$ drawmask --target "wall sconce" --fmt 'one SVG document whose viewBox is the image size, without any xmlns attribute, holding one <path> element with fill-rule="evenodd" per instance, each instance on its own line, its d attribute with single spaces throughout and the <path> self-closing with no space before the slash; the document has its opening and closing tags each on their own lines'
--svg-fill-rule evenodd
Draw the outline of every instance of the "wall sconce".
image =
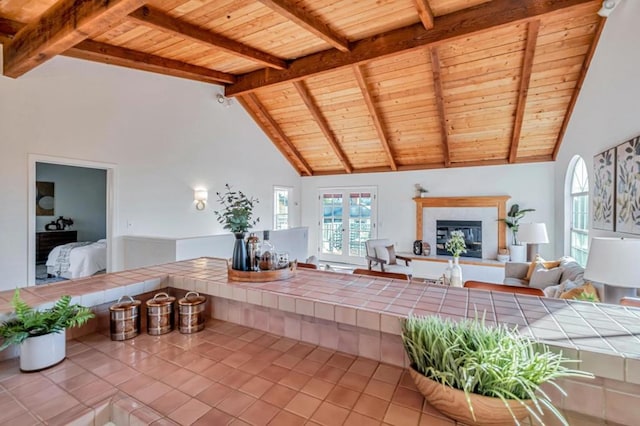
<svg viewBox="0 0 640 426">
<path fill-rule="evenodd" d="M 608 17 L 616 7 L 620 1 L 621 0 L 604 0 L 601 9 L 598 11 L 598 15 L 602 17 Z"/>
<path fill-rule="evenodd" d="M 208 199 L 208 191 L 205 189 L 198 189 L 194 190 L 194 200 L 196 203 L 195 205 L 197 210 L 204 210 L 206 206 L 206 203 Z"/>
</svg>

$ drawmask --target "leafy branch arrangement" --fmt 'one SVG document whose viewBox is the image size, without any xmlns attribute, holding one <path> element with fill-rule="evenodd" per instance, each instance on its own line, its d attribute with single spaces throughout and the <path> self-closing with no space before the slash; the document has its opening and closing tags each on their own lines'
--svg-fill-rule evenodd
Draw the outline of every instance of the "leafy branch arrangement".
<svg viewBox="0 0 640 426">
<path fill-rule="evenodd" d="M 0 351 L 13 344 L 19 345 L 28 338 L 58 332 L 71 327 L 81 326 L 94 316 L 91 310 L 77 304 L 71 304 L 71 296 L 66 295 L 61 297 L 52 308 L 43 310 L 36 310 L 21 299 L 19 289 L 16 289 L 11 302 L 16 316 L 0 324 L 0 334 L 4 339 Z"/>
<path fill-rule="evenodd" d="M 563 377 L 594 377 L 589 373 L 568 368 L 563 364 L 574 361 L 563 358 L 561 354 L 551 352 L 547 346 L 537 343 L 502 324 L 496 327 L 487 327 L 483 320 L 464 320 L 457 322 L 433 316 L 425 317 L 411 316 L 402 322 L 402 340 L 413 368 L 421 374 L 442 384 L 464 391 L 471 412 L 475 418 L 470 397 L 472 393 L 501 399 L 513 415 L 506 400 L 515 400 L 526 406 L 531 415 L 544 425 L 540 418 L 543 406 L 548 408 L 564 425 L 569 425 L 559 411 L 553 406 L 549 396 L 539 386 L 548 381 L 564 395 L 567 395 L 554 380 Z M 524 400 L 531 400 L 532 404 L 525 404 Z"/>
<path fill-rule="evenodd" d="M 451 237 L 447 240 L 445 244 L 445 248 L 448 252 L 452 254 L 453 257 L 459 257 L 463 253 L 467 252 L 465 241 L 464 234 L 461 230 L 456 230 L 451 232 Z"/>
<path fill-rule="evenodd" d="M 252 220 L 254 206 L 259 203 L 258 199 L 253 197 L 249 198 L 241 191 L 233 191 L 230 185 L 226 184 L 224 193 L 217 192 L 218 201 L 222 205 L 222 209 L 214 212 L 217 218 L 218 222 L 224 225 L 223 229 L 227 229 L 234 233 L 243 233 L 248 231 L 248 229 L 254 226 L 259 222 L 259 218 Z"/>
<path fill-rule="evenodd" d="M 519 205 L 514 203 L 507 214 L 507 217 L 499 220 L 503 221 L 512 232 L 513 242 L 514 245 L 519 245 L 517 238 L 517 234 L 519 229 L 519 224 L 520 220 L 524 217 L 526 213 L 535 211 L 535 209 L 526 209 L 520 210 Z"/>
</svg>

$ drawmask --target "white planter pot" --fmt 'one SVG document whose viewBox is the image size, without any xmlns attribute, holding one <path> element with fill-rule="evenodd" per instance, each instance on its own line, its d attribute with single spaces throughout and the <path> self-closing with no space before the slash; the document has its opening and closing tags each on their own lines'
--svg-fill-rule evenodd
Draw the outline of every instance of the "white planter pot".
<svg viewBox="0 0 640 426">
<path fill-rule="evenodd" d="M 20 369 L 23 371 L 37 371 L 54 365 L 62 361 L 66 355 L 66 341 L 65 330 L 58 333 L 52 333 L 40 336 L 27 338 L 20 346 Z"/>
<path fill-rule="evenodd" d="M 510 248 L 510 258 L 511 262 L 526 262 L 526 246 L 524 245 L 511 245 Z"/>
</svg>

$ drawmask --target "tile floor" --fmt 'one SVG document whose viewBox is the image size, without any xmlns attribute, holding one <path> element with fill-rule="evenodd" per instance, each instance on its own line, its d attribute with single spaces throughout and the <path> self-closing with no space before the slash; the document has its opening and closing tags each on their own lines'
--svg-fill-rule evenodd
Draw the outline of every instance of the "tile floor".
<svg viewBox="0 0 640 426">
<path fill-rule="evenodd" d="M 20 374 L 16 360 L 0 362 L 0 423 L 14 426 L 39 424 L 60 425 L 103 424 L 110 419 L 117 425 L 140 424 L 169 425 L 350 425 L 424 425 L 435 426 L 456 424 L 430 407 L 416 390 L 407 371 L 401 368 L 315 346 L 226 322 L 210 320 L 205 331 L 192 335 L 182 335 L 177 332 L 155 337 L 144 334 L 126 342 L 113 342 L 104 334 L 96 333 L 68 342 L 67 359 L 57 366 L 39 373 Z M 580 426 L 603 424 L 581 417 Z"/>
</svg>

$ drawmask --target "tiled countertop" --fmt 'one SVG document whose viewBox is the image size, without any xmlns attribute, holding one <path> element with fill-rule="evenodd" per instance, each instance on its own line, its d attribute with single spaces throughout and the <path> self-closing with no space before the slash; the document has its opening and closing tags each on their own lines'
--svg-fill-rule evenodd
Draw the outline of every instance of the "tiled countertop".
<svg viewBox="0 0 640 426">
<path fill-rule="evenodd" d="M 63 294 L 69 294 L 88 307 L 110 302 L 125 294 L 134 295 L 169 286 L 186 290 L 194 290 L 214 296 L 282 310 L 394 334 L 400 334 L 398 318 L 411 314 L 422 315 L 440 315 L 455 318 L 485 316 L 486 321 L 518 325 L 520 332 L 532 336 L 537 340 L 563 349 L 569 357 L 583 359 L 583 367 L 602 377 L 640 383 L 640 377 L 635 377 L 633 372 L 640 368 L 640 309 L 619 306 L 570 301 L 448 287 L 380 278 L 301 269 L 290 280 L 259 283 L 228 282 L 226 261 L 211 257 L 185 261 L 43 286 L 25 288 L 21 292 L 27 302 L 34 305 L 43 305 L 54 301 Z M 0 292 L 0 312 L 6 314 L 12 310 L 9 303 L 14 291 Z"/>
</svg>

